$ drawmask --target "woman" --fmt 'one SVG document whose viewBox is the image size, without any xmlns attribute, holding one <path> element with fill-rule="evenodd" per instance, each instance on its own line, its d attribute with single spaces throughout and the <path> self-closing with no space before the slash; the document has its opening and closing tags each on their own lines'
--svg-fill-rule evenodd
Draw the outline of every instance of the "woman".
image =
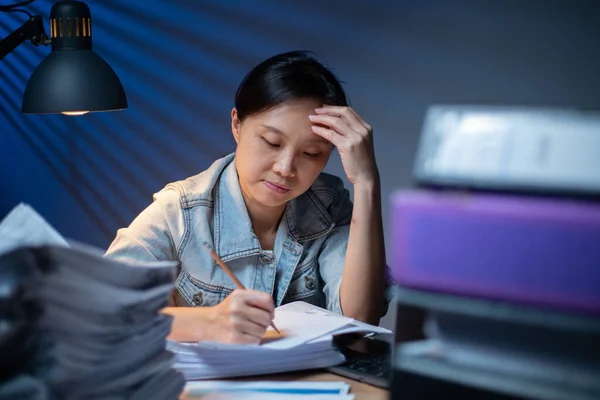
<svg viewBox="0 0 600 400">
<path fill-rule="evenodd" d="M 173 305 L 163 310 L 174 317 L 170 339 L 182 341 L 213 340 L 236 343 L 258 343 L 273 319 L 275 306 L 295 300 L 302 300 L 365 322 L 377 324 L 386 309 L 386 274 L 379 177 L 374 155 L 371 127 L 349 107 L 340 82 L 308 52 L 297 51 L 273 56 L 251 70 L 239 86 L 231 116 L 231 129 L 237 145 L 235 153 L 215 161 L 209 169 L 186 180 L 169 184 L 154 196 L 154 202 L 137 217 L 128 228 L 120 229 L 106 256 L 124 260 L 178 260 L 180 265 Z M 334 147 L 338 149 L 347 177 L 354 187 L 354 206 L 341 179 L 322 172 Z M 209 242 L 247 289 L 237 291 L 231 280 L 216 264 L 202 245 Z"/>
</svg>

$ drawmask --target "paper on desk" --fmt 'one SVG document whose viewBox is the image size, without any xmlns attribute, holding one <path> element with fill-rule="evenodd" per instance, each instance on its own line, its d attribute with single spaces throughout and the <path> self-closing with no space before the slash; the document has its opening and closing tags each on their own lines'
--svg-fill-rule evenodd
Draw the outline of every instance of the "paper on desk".
<svg viewBox="0 0 600 400">
<path fill-rule="evenodd" d="M 351 318 L 345 317 L 309 303 L 297 301 L 296 302 L 292 302 L 279 307 L 280 312 L 285 311 L 286 313 L 291 312 L 301 313 L 305 315 L 305 317 L 295 316 L 299 320 L 306 320 L 313 321 L 315 317 L 306 317 L 309 316 L 315 316 L 335 318 L 342 318 L 346 320 L 345 326 L 336 330 L 331 332 L 333 334 L 341 334 L 359 332 L 382 334 L 392 334 L 392 331 L 381 327 L 357 321 Z M 288 314 L 291 316 L 295 314 Z"/>
<path fill-rule="evenodd" d="M 260 345 L 245 345 L 214 342 L 182 343 L 167 341 L 167 348 L 176 354 L 175 367 L 183 372 L 187 380 L 242 376 L 327 367 L 343 363 L 346 359 L 333 344 L 333 335 L 343 332 L 389 332 L 388 330 L 371 325 L 358 323 L 354 320 L 302 302 L 293 302 L 275 309 L 275 325 L 282 331 L 282 337 L 270 329 Z"/>
<path fill-rule="evenodd" d="M 66 240 L 32 208 L 28 204 L 21 203 L 14 208 L 0 223 L 0 254 L 6 253 L 16 248 L 27 245 L 44 245 L 49 244 L 68 247 L 69 246 Z"/>
<path fill-rule="evenodd" d="M 2 297 L 20 309 L 23 299 L 43 307 L 41 316 L 28 317 L 29 311 L 22 313 L 23 323 L 32 324 L 43 340 L 26 355 L 42 359 L 44 367 L 39 371 L 43 381 L 55 398 L 127 398 L 132 400 L 175 399 L 184 387 L 184 376 L 173 368 L 174 355 L 165 349 L 165 342 L 172 325 L 172 318 L 159 312 L 167 304 L 173 285 L 177 262 L 139 262 L 134 265 L 102 257 L 105 253 L 100 249 L 68 242 L 28 205 L 20 204 L 0 224 L 0 263 L 12 267 L 30 266 L 39 272 L 40 277 L 28 282 L 29 275 L 11 273 Z"/>
<path fill-rule="evenodd" d="M 326 336 L 356 332 L 375 333 L 392 333 L 390 330 L 358 321 L 326 310 L 302 301 L 296 301 L 276 308 L 274 322 L 280 331 L 281 336 L 274 331 L 272 327 L 268 328 L 264 340 L 259 346 L 245 345 L 236 345 L 218 342 L 200 342 L 196 345 L 200 348 L 216 350 L 249 351 L 256 347 L 272 349 L 289 349 Z"/>
<path fill-rule="evenodd" d="M 318 382 L 296 381 L 287 382 L 275 381 L 254 381 L 250 382 L 230 381 L 196 381 L 187 383 L 184 390 L 183 395 L 184 400 L 200 399 L 204 400 L 215 399 L 308 399 L 336 400 L 343 399 L 353 399 L 355 395 L 349 394 L 350 386 L 344 382 Z"/>
<path fill-rule="evenodd" d="M 216 343 L 183 343 L 167 340 L 167 349 L 176 354 L 175 368 L 183 372 L 187 380 L 206 379 L 252 375 L 321 368 L 340 364 L 345 361 L 345 357 L 333 345 L 333 336 L 327 336 L 298 346 L 287 349 L 277 349 L 254 345 L 236 345 Z"/>
<path fill-rule="evenodd" d="M 282 349 L 291 348 L 315 339 L 328 335 L 341 329 L 347 326 L 349 322 L 348 318 L 342 316 L 318 314 L 308 314 L 303 312 L 299 312 L 283 308 L 277 308 L 275 312 L 274 322 L 282 334 L 281 338 L 263 344 L 264 347 L 276 349 Z M 270 337 L 276 333 L 270 326 L 265 337 Z"/>
<path fill-rule="evenodd" d="M 262 364 L 270 361 L 269 357 L 279 357 L 282 355 L 294 355 L 299 353 L 314 352 L 321 352 L 333 347 L 331 345 L 333 338 L 330 334 L 300 345 L 289 348 L 274 348 L 263 345 L 232 344 L 217 342 L 178 342 L 170 340 L 167 341 L 167 347 L 178 354 L 178 359 L 183 362 L 196 360 L 199 355 L 207 357 L 206 362 L 212 365 L 217 365 L 222 361 L 226 364 L 233 359 L 246 359 L 250 360 L 259 358 Z M 285 361 L 285 359 L 279 359 L 276 361 Z"/>
<path fill-rule="evenodd" d="M 295 381 L 288 382 L 274 381 L 255 381 L 245 382 L 220 380 L 222 381 L 198 381 L 186 383 L 184 391 L 186 395 L 200 396 L 205 394 L 218 392 L 223 393 L 249 392 L 266 394 L 293 395 L 313 396 L 318 395 L 338 396 L 348 394 L 350 387 L 346 382 L 317 382 Z"/>
<path fill-rule="evenodd" d="M 193 396 L 185 396 L 180 399 L 183 400 L 194 400 L 198 399 L 205 400 L 304 400 L 308 399 L 313 400 L 354 400 L 355 398 L 354 394 L 336 395 L 315 395 L 293 394 L 283 394 L 277 393 L 273 394 L 250 392 L 252 391 L 245 392 L 242 391 L 238 392 L 215 392 L 200 396 L 201 397 Z"/>
</svg>

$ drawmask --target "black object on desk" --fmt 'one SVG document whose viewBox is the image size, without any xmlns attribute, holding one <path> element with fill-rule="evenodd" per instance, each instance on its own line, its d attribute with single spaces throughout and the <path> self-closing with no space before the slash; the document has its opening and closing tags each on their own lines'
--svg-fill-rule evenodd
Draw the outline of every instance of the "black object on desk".
<svg viewBox="0 0 600 400">
<path fill-rule="evenodd" d="M 335 342 L 348 360 L 343 364 L 328 368 L 328 371 L 336 374 L 379 387 L 387 389 L 391 388 L 392 374 L 392 355 L 393 343 L 414 341 L 424 339 L 423 326 L 426 313 L 422 308 L 408 304 L 397 304 L 396 326 L 395 335 L 382 335 L 367 337 L 363 337 L 359 335 L 344 335 L 336 336 Z"/>
<path fill-rule="evenodd" d="M 394 348 L 392 398 L 411 399 L 450 398 L 459 397 L 464 400 L 477 399 L 594 400 L 600 399 L 600 346 L 600 316 L 491 300 L 405 288 L 400 288 L 397 293 L 397 301 L 402 304 L 421 308 L 427 312 L 428 338 L 410 342 L 396 342 Z"/>
<path fill-rule="evenodd" d="M 327 368 L 328 371 L 333 373 L 382 388 L 389 389 L 392 377 L 391 356 L 391 347 L 392 335 L 385 335 L 370 337 L 359 337 L 351 335 L 342 335 L 335 338 L 335 342 L 347 359 L 346 363 L 336 366 Z"/>
</svg>

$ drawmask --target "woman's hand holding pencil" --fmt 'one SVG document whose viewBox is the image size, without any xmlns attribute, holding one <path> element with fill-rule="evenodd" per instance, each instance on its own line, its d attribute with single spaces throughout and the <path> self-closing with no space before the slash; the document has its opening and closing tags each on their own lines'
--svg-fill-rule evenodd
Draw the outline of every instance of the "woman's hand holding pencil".
<svg viewBox="0 0 600 400">
<path fill-rule="evenodd" d="M 205 241 L 204 245 L 217 263 L 233 281 L 238 289 L 234 291 L 224 300 L 214 307 L 211 336 L 216 337 L 221 342 L 256 344 L 262 339 L 269 325 L 279 332 L 273 323 L 274 313 L 274 305 L 272 297 L 269 293 L 246 289 L 232 272 L 223 262 L 210 245 Z"/>
<path fill-rule="evenodd" d="M 274 316 L 274 309 L 272 297 L 268 293 L 245 289 L 241 290 L 239 289 L 232 292 L 227 298 L 217 305 L 213 307 L 214 311 L 210 330 L 212 331 L 210 336 L 217 338 L 220 342 L 246 344 L 258 344 L 263 337 Z"/>
</svg>

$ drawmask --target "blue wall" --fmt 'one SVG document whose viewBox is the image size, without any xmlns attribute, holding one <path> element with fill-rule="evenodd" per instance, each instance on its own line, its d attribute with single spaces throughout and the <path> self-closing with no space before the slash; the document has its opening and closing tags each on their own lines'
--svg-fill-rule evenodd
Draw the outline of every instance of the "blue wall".
<svg viewBox="0 0 600 400">
<path fill-rule="evenodd" d="M 123 112 L 90 114 L 80 117 L 24 115 L 20 113 L 21 96 L 31 72 L 50 50 L 24 44 L 0 62 L 0 218 L 21 200 L 30 204 L 64 235 L 106 248 L 118 228 L 128 224 L 166 183 L 192 175 L 206 168 L 212 160 L 233 150 L 228 120 L 236 87 L 249 68 L 274 53 L 304 47 L 319 52 L 345 83 L 353 105 L 375 128 L 376 151 L 382 175 L 384 200 L 393 190 L 410 184 L 410 168 L 425 107 L 436 102 L 465 103 L 558 105 L 591 107 L 600 105 L 600 15 L 598 1 L 440 1 L 299 1 L 101 0 L 87 2 L 92 10 L 94 49 L 112 65 L 126 87 L 130 108 Z M 0 38 L 19 27 L 25 15 L 0 13 Z M 39 0 L 25 8 L 42 15 L 47 23 L 53 1 Z M 338 158 L 333 158 L 327 171 L 343 174 Z"/>
</svg>

